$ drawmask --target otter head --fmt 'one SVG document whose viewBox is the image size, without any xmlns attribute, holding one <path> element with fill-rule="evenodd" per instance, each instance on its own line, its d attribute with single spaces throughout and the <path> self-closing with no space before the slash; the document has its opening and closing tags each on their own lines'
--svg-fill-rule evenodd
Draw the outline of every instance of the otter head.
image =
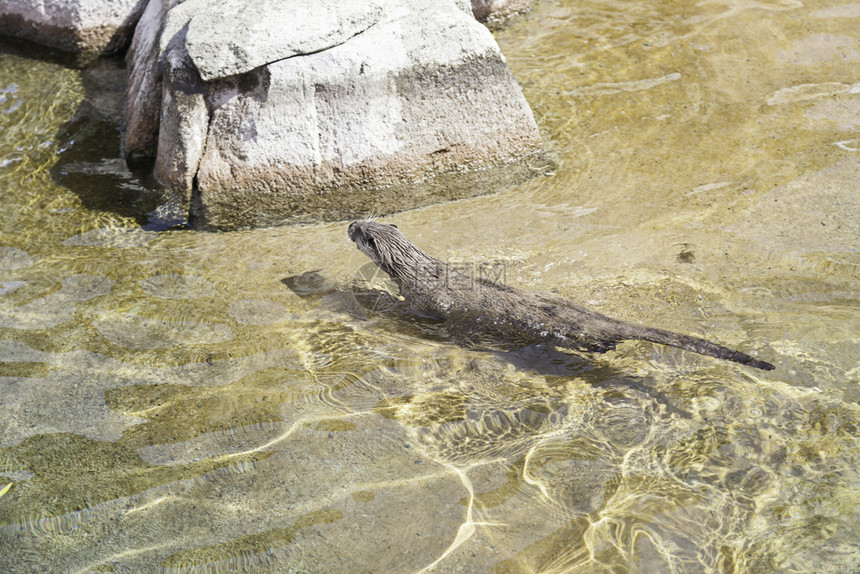
<svg viewBox="0 0 860 574">
<path fill-rule="evenodd" d="M 362 220 L 351 223 L 348 229 L 348 238 L 356 243 L 357 248 L 368 256 L 384 271 L 397 281 L 407 281 L 414 279 L 419 269 L 426 269 L 428 263 L 435 263 L 436 260 L 428 256 L 413 244 L 392 224 L 385 224 L 374 221 Z"/>
</svg>

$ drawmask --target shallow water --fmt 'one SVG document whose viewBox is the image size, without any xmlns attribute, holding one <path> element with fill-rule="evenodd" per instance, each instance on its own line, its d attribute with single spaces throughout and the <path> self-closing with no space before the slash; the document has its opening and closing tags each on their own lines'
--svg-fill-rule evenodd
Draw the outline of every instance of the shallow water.
<svg viewBox="0 0 860 574">
<path fill-rule="evenodd" d="M 0 444 L 0 566 L 9 571 L 487 572 L 849 572 L 860 570 L 860 410 L 858 328 L 860 128 L 860 5 L 790 1 L 584 2 L 542 0 L 532 14 L 496 35 L 559 163 L 556 173 L 495 194 L 390 216 L 407 236 L 440 259 L 503 266 L 505 281 L 525 288 L 555 292 L 614 316 L 707 337 L 777 364 L 769 373 L 646 343 L 626 343 L 605 356 L 577 356 L 535 347 L 496 353 L 465 349 L 439 324 L 386 307 L 363 308 L 349 286 L 368 260 L 347 241 L 344 221 L 219 235 L 184 230 L 180 207 L 160 199 L 145 171 L 118 161 L 117 104 L 124 76 L 115 62 L 81 73 L 11 44 L 0 49 Z"/>
</svg>

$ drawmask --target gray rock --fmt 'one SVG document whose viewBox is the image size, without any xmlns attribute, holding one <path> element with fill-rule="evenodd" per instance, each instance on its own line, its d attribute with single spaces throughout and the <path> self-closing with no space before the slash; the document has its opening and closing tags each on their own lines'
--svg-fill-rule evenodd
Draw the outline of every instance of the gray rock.
<svg viewBox="0 0 860 574">
<path fill-rule="evenodd" d="M 70 52 L 109 53 L 124 49 L 147 0 L 4 0 L 0 5 L 0 35 L 14 36 Z"/>
<path fill-rule="evenodd" d="M 191 189 L 202 155 L 210 118 L 204 95 L 204 84 L 183 45 L 190 26 L 184 25 L 172 38 L 166 47 L 163 64 L 161 113 L 156 166 L 156 175 L 162 183 L 174 189 L 186 191 Z"/>
<path fill-rule="evenodd" d="M 184 193 L 193 205 L 193 216 L 203 225 L 221 228 L 254 226 L 321 217 L 347 217 L 372 210 L 381 213 L 414 207 L 442 199 L 480 194 L 547 168 L 534 118 L 490 33 L 472 17 L 469 6 L 460 0 L 345 2 L 267 1 L 230 0 L 214 5 L 214 0 L 152 0 L 141 20 L 129 55 L 130 87 L 125 145 L 126 153 L 147 153 L 156 148 L 156 173 L 163 183 Z M 156 98 L 139 91 L 162 94 L 156 106 Z"/>
<path fill-rule="evenodd" d="M 341 44 L 379 22 L 383 14 L 384 0 L 369 0 L 365 2 L 313 2 L 305 1 L 285 3 L 281 0 L 259 0 L 250 5 L 244 0 L 209 0 L 206 6 L 191 20 L 186 41 L 188 53 L 204 80 L 208 81 L 247 72 L 268 63 L 299 55 L 315 53 Z"/>
<path fill-rule="evenodd" d="M 125 154 L 129 156 L 138 155 L 154 156 L 157 149 L 162 93 L 160 72 L 158 64 L 161 53 L 159 42 L 167 11 L 182 0 L 150 0 L 138 22 L 132 42 L 126 55 L 128 73 L 124 123 L 123 146 Z"/>
</svg>

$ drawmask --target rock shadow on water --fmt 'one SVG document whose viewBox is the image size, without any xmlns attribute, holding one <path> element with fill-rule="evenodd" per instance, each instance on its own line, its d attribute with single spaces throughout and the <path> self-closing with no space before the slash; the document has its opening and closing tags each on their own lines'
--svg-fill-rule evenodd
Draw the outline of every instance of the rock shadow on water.
<svg viewBox="0 0 860 574">
<path fill-rule="evenodd" d="M 121 56 L 107 56 L 82 60 L 80 56 L 51 49 L 22 40 L 0 37 L 0 52 L 16 57 L 39 60 L 67 68 L 79 70 L 84 90 L 84 97 L 74 115 L 65 121 L 54 136 L 58 157 L 50 171 L 52 179 L 78 196 L 84 208 L 95 211 L 105 211 L 129 218 L 145 229 L 155 231 L 185 226 L 188 209 L 177 204 L 179 200 L 159 187 L 152 172 L 153 161 L 145 159 L 124 159 L 121 146 L 122 104 L 126 81 L 125 64 Z"/>
<path fill-rule="evenodd" d="M 86 94 L 75 115 L 62 125 L 56 135 L 60 156 L 51 169 L 51 175 L 54 181 L 75 193 L 85 208 L 95 211 L 106 211 L 131 219 L 149 232 L 185 226 L 184 213 L 180 206 L 170 205 L 178 201 L 161 190 L 153 175 L 151 160 L 136 158 L 128 161 L 122 157 L 120 137 L 120 121 L 117 116 L 125 77 L 124 67 L 120 61 L 104 59 L 97 65 L 81 72 Z"/>
<path fill-rule="evenodd" d="M 0 36 L 0 53 L 22 58 L 35 59 L 49 63 L 69 68 L 76 68 L 80 66 L 80 61 L 76 55 L 71 53 L 47 47 L 27 40 L 5 36 Z"/>
</svg>

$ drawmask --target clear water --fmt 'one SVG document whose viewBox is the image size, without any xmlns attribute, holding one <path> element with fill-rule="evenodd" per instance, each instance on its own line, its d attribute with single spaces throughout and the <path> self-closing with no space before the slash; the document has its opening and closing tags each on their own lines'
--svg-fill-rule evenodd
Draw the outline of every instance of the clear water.
<svg viewBox="0 0 860 574">
<path fill-rule="evenodd" d="M 617 352 L 587 358 L 533 347 L 510 353 L 477 352 L 461 347 L 433 322 L 386 309 L 363 309 L 351 296 L 350 283 L 368 260 L 347 240 L 345 221 L 216 235 L 185 230 L 180 209 L 159 197 L 146 173 L 119 160 L 117 122 L 124 72 L 113 62 L 82 74 L 53 57 L 31 58 L 31 48 L 4 44 L 0 53 L 0 543 L 3 572 L 259 571 L 264 572 L 853 572 L 860 569 L 860 387 L 858 309 L 860 138 L 860 4 L 798 1 L 616 2 L 542 0 L 532 14 L 496 35 L 560 165 L 554 174 L 489 196 L 435 206 L 387 218 L 426 251 L 451 261 L 503 264 L 508 283 L 561 295 L 617 317 L 707 337 L 777 364 L 769 373 L 645 343 L 624 343 Z M 318 282 L 294 279 L 313 270 Z"/>
</svg>

